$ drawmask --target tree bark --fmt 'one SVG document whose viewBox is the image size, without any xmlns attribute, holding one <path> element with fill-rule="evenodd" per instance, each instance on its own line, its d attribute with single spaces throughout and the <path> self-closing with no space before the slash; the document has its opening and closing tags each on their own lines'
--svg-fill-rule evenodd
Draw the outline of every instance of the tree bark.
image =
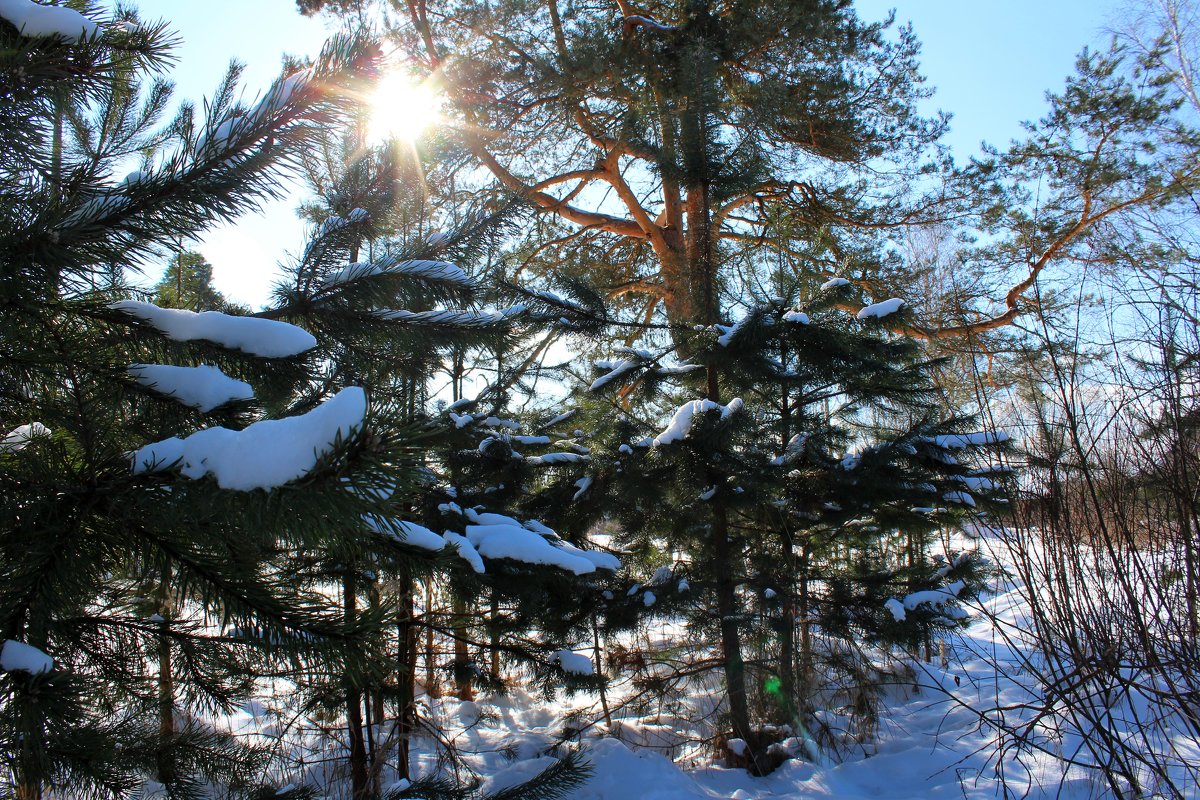
<svg viewBox="0 0 1200 800">
<path fill-rule="evenodd" d="M 349 768 L 351 780 L 351 800 L 370 800 L 369 771 L 364 737 L 362 708 L 363 692 L 351 681 L 347 681 L 345 699 L 347 722 L 347 736 L 349 751 Z M 356 622 L 357 610 L 357 589 L 354 575 L 348 571 L 343 579 L 344 618 L 347 628 L 351 628 Z"/>
</svg>

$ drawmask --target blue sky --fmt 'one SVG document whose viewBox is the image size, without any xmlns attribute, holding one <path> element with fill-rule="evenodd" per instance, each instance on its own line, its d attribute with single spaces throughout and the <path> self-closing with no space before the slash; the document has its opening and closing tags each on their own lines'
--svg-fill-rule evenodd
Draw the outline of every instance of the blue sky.
<svg viewBox="0 0 1200 800">
<path fill-rule="evenodd" d="M 855 7 L 864 19 L 880 19 L 893 7 L 900 22 L 911 20 L 922 43 L 922 70 L 937 91 L 930 106 L 954 113 L 948 143 L 960 161 L 978 152 L 981 140 L 1001 145 L 1021 135 L 1020 122 L 1043 115 L 1046 90 L 1058 90 L 1072 70 L 1075 57 L 1085 45 L 1104 46 L 1110 38 L 1105 27 L 1119 24 L 1123 0 L 858 0 Z M 144 17 L 167 19 L 184 40 L 174 74 L 180 96 L 198 101 L 213 90 L 231 57 L 247 64 L 244 85 L 251 92 L 265 88 L 279 71 L 282 53 L 315 54 L 326 36 L 328 22 L 300 17 L 293 0 L 143 0 L 139 6 Z M 208 232 L 195 246 L 214 264 L 214 282 L 230 299 L 256 306 L 264 302 L 286 252 L 296 252 L 302 247 L 303 229 L 293 214 L 298 195 Z M 148 278 L 156 278 L 157 266 L 147 267 Z"/>
</svg>

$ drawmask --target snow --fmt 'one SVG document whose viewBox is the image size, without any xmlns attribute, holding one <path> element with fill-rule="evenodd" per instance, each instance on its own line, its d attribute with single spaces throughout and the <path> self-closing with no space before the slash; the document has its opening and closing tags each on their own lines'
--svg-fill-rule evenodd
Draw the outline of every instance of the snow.
<svg viewBox="0 0 1200 800">
<path fill-rule="evenodd" d="M 922 605 L 928 605 L 937 609 L 942 615 L 956 619 L 961 619 L 968 616 L 963 609 L 955 607 L 947 607 L 946 604 L 956 599 L 965 587 L 965 582 L 957 581 L 941 589 L 919 591 L 906 595 L 902 601 L 892 598 L 885 602 L 885 608 L 890 611 L 896 621 L 905 621 L 907 612 L 915 610 Z"/>
<path fill-rule="evenodd" d="M 775 457 L 769 462 L 771 466 L 783 466 L 790 463 L 803 453 L 809 437 L 808 433 L 794 434 L 788 442 L 783 453 Z"/>
<path fill-rule="evenodd" d="M 590 676 L 594 674 L 594 665 L 589 657 L 566 650 L 560 650 L 551 655 L 551 662 L 559 664 L 563 671 L 572 674 Z"/>
<path fill-rule="evenodd" d="M 952 503 L 956 503 L 967 506 L 972 508 L 976 506 L 975 500 L 969 493 L 955 490 L 944 493 L 942 497 L 946 501 Z"/>
<path fill-rule="evenodd" d="M 545 465 L 564 464 L 581 463 L 589 461 L 589 457 L 578 453 L 560 452 L 554 452 L 532 457 L 526 459 L 526 463 L 533 465 Z"/>
<path fill-rule="evenodd" d="M 558 415 L 557 415 L 539 427 L 543 428 L 547 428 L 565 421 L 569 419 L 577 413 L 578 409 L 571 409 Z"/>
<path fill-rule="evenodd" d="M 822 291 L 844 286 L 849 284 L 849 280 L 839 277 L 834 277 L 824 282 L 820 287 Z"/>
<path fill-rule="evenodd" d="M 178 341 L 204 340 L 264 358 L 286 358 L 296 356 L 317 346 L 317 340 L 311 334 L 296 326 L 280 321 L 242 316 L 235 316 L 213 311 L 201 312 L 162 308 L 146 302 L 127 300 L 114 303 L 110 307 L 150 324 L 171 339 Z"/>
<path fill-rule="evenodd" d="M 355 262 L 327 276 L 322 283 L 323 288 L 332 288 L 347 283 L 383 274 L 400 274 L 420 278 L 457 284 L 465 288 L 471 285 L 470 279 L 460 267 L 449 262 L 433 260 L 400 260 L 395 257 L 389 257 L 375 262 Z"/>
<path fill-rule="evenodd" d="M 810 318 L 805 312 L 796 310 L 790 310 L 783 315 L 782 320 L 802 325 L 810 325 Z"/>
<path fill-rule="evenodd" d="M 652 440 L 652 445 L 659 446 L 669 444 L 685 439 L 690 432 L 695 416 L 719 410 L 721 419 L 725 419 L 740 410 L 743 406 L 742 399 L 734 397 L 726 406 L 707 399 L 693 400 L 679 407 L 665 430 Z"/>
<path fill-rule="evenodd" d="M 895 598 L 890 598 L 884 603 L 885 608 L 890 611 L 896 621 L 901 622 L 905 620 L 907 613 L 903 603 L 899 600 Z"/>
<path fill-rule="evenodd" d="M 725 332 L 717 338 L 717 344 L 722 347 L 727 347 L 740 332 L 747 322 L 751 319 L 751 315 L 747 315 L 730 326 L 716 326 Z"/>
<path fill-rule="evenodd" d="M 595 366 L 600 369 L 609 371 L 594 380 L 589 387 L 589 391 L 597 391 L 612 381 L 627 374 L 641 365 L 642 361 L 630 359 L 618 361 L 595 361 Z"/>
<path fill-rule="evenodd" d="M 31 423 L 22 425 L 12 430 L 0 439 L 0 453 L 9 452 L 18 452 L 22 450 L 36 437 L 50 436 L 51 431 L 41 423 L 36 421 Z"/>
<path fill-rule="evenodd" d="M 400 309 L 382 309 L 373 312 L 374 316 L 390 321 L 419 325 L 434 325 L 452 327 L 483 327 L 502 324 L 511 321 L 512 315 L 504 311 L 476 311 L 456 309 L 439 309 L 427 311 L 412 311 Z"/>
<path fill-rule="evenodd" d="M 777 592 L 773 588 L 768 588 L 764 590 L 764 598 L 769 599 L 767 600 L 773 599 L 777 596 Z"/>
<path fill-rule="evenodd" d="M 24 37 L 38 37 L 59 36 L 69 41 L 77 42 L 95 35 L 98 31 L 98 25 L 87 17 L 72 9 L 58 6 L 41 5 L 30 0 L 0 0 L 0 16 L 12 24 Z"/>
<path fill-rule="evenodd" d="M 725 744 L 728 750 L 736 756 L 741 757 L 745 757 L 748 747 L 748 745 L 746 741 L 740 738 L 729 738 Z"/>
<path fill-rule="evenodd" d="M 589 476 L 578 479 L 573 485 L 578 489 L 573 496 L 572 501 L 578 501 L 584 495 L 593 483 L 593 478 Z"/>
<path fill-rule="evenodd" d="M 455 429 L 460 429 L 473 422 L 474 422 L 474 418 L 471 414 L 459 415 L 451 411 L 447 413 L 450 419 L 455 425 Z"/>
<path fill-rule="evenodd" d="M 475 573 L 482 574 L 486 571 L 483 560 L 467 538 L 451 531 L 446 531 L 443 535 L 445 542 L 456 550 L 459 556 L 470 565 Z"/>
<path fill-rule="evenodd" d="M 1004 431 L 986 431 L 966 434 L 949 434 L 936 436 L 924 441 L 931 441 L 939 447 L 949 449 L 962 449 L 972 446 L 990 446 L 1004 443 L 1010 440 L 1010 435 Z"/>
<path fill-rule="evenodd" d="M 399 543 L 425 550 L 435 552 L 441 551 L 447 544 L 447 540 L 442 536 L 417 523 L 397 519 L 379 520 L 372 517 L 364 517 L 364 523 L 372 530 L 390 537 Z"/>
<path fill-rule="evenodd" d="M 646 591 L 643 597 L 643 602 L 644 606 L 648 607 L 652 607 L 656 602 L 657 598 L 655 594 L 651 591 Z"/>
<path fill-rule="evenodd" d="M 127 370 L 138 382 L 160 394 L 170 397 L 185 405 L 206 413 L 230 402 L 253 399 L 254 395 L 252 387 L 248 384 L 225 375 L 218 367 L 207 365 L 190 367 L 150 364 L 132 364 Z"/>
<path fill-rule="evenodd" d="M 51 657 L 36 647 L 8 638 L 0 649 L 0 671 L 8 672 L 21 671 L 33 674 L 39 674 L 49 672 L 53 669 L 54 662 Z"/>
<path fill-rule="evenodd" d="M 866 306 L 857 313 L 857 319 L 862 320 L 870 318 L 875 318 L 880 319 L 897 312 L 904 305 L 904 301 L 898 298 L 892 298 Z"/>
<path fill-rule="evenodd" d="M 136 475 L 178 467 L 181 474 L 194 480 L 212 474 L 221 488 L 242 491 L 275 488 L 304 476 L 314 468 L 319 458 L 332 450 L 335 440 L 345 438 L 362 425 L 366 411 L 366 394 L 360 387 L 348 387 L 306 414 L 287 418 L 261 420 L 239 431 L 218 427 L 201 430 L 183 439 L 174 437 L 142 447 L 133 456 L 133 471 Z"/>
<path fill-rule="evenodd" d="M 553 544 L 545 537 L 516 524 L 477 524 L 466 526 L 466 537 L 482 557 L 489 559 L 509 559 L 524 563 L 558 567 L 577 575 L 593 573 L 597 566 L 590 560 Z"/>
</svg>

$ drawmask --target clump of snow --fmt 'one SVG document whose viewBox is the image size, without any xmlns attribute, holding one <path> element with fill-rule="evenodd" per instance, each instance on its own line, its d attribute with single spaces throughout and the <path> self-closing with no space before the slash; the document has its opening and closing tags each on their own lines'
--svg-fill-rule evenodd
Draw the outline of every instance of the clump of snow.
<svg viewBox="0 0 1200 800">
<path fill-rule="evenodd" d="M 810 325 L 810 318 L 805 312 L 796 310 L 790 310 L 783 315 L 782 320 L 802 325 Z"/>
<path fill-rule="evenodd" d="M 579 409 L 571 409 L 558 415 L 557 415 L 539 427 L 544 428 L 548 428 L 565 421 L 569 419 L 577 413 Z"/>
<path fill-rule="evenodd" d="M 742 400 L 735 397 L 725 406 L 711 400 L 705 399 L 691 401 L 679 407 L 665 430 L 652 440 L 652 445 L 659 446 L 685 439 L 690 431 L 695 417 L 719 409 L 721 419 L 725 419 L 740 410 L 743 406 Z"/>
<path fill-rule="evenodd" d="M 95 35 L 98 30 L 97 24 L 87 17 L 70 8 L 38 4 L 29 0 L 0 0 L 0 16 L 12 24 L 23 37 L 41 37 L 58 36 L 70 41 L 76 42 Z"/>
<path fill-rule="evenodd" d="M 202 412 L 207 412 L 233 401 L 253 399 L 254 395 L 252 387 L 248 384 L 225 375 L 219 368 L 209 365 L 190 367 L 150 364 L 132 364 L 127 370 L 141 384 L 161 394 L 172 398 L 187 406 L 195 408 Z"/>
<path fill-rule="evenodd" d="M 435 552 L 440 551 L 447 545 L 447 540 L 423 526 L 413 522 L 395 519 L 387 520 L 378 520 L 372 517 L 365 517 L 364 521 L 371 530 L 388 536 L 400 543 L 421 549 Z"/>
<path fill-rule="evenodd" d="M 34 674 L 46 673 L 52 670 L 54 662 L 51 657 L 36 647 L 8 638 L 0 649 L 0 671 L 9 672 L 22 671 Z"/>
<path fill-rule="evenodd" d="M 360 262 L 352 263 L 326 277 L 322 284 L 323 288 L 330 288 L 346 283 L 383 274 L 401 274 L 415 277 L 452 283 L 467 287 L 472 283 L 466 273 L 455 264 L 443 261 L 429 260 L 400 260 L 394 257 L 389 257 L 376 262 Z"/>
<path fill-rule="evenodd" d="M 594 362 L 597 369 L 609 370 L 593 381 L 589 387 L 589 391 L 597 391 L 612 381 L 630 372 L 640 366 L 642 361 L 633 359 L 625 359 L 620 361 L 611 361 L 603 360 Z"/>
<path fill-rule="evenodd" d="M 336 439 L 345 438 L 362 425 L 366 411 L 366 395 L 360 387 L 348 387 L 306 414 L 288 418 L 261 420 L 239 431 L 218 427 L 201 430 L 183 439 L 175 437 L 142 447 L 133 455 L 133 470 L 135 474 L 165 470 L 177 465 L 184 476 L 195 479 L 211 474 L 222 488 L 243 491 L 259 488 L 272 489 L 304 476 L 316 465 L 318 459 L 330 451 Z"/>
<path fill-rule="evenodd" d="M 510 321 L 513 315 L 507 311 L 476 311 L 456 309 L 439 309 L 427 311 L 412 311 L 400 309 L 384 309 L 373 312 L 375 316 L 391 321 L 408 323 L 415 325 L 434 325 L 452 327 L 483 327 L 500 324 Z"/>
<path fill-rule="evenodd" d="M 229 315 L 214 311 L 200 312 L 162 308 L 146 302 L 127 300 L 113 303 L 111 307 L 148 323 L 171 339 L 178 341 L 204 340 L 264 358 L 284 358 L 296 356 L 315 347 L 318 341 L 311 334 L 296 326 L 284 322 L 251 317 Z"/>
<path fill-rule="evenodd" d="M 568 650 L 558 650 L 551 657 L 551 663 L 557 663 L 566 673 L 589 676 L 594 675 L 594 666 L 590 658 L 584 655 L 578 654 Z"/>
<path fill-rule="evenodd" d="M 850 283 L 847 279 L 839 277 L 834 277 L 823 283 L 820 287 L 821 290 L 827 290 L 847 285 Z"/>
<path fill-rule="evenodd" d="M 931 441 L 938 446 L 947 449 L 962 449 L 972 446 L 988 446 L 1006 443 L 1011 438 L 1006 431 L 985 431 L 968 434 L 953 434 L 939 435 L 925 441 Z"/>
<path fill-rule="evenodd" d="M 579 500 L 587 491 L 593 483 L 593 478 L 589 476 L 585 476 L 585 477 L 578 479 L 574 484 L 577 490 L 573 496 L 572 500 L 575 501 Z"/>
<path fill-rule="evenodd" d="M 477 574 L 483 574 L 486 570 L 483 560 L 467 538 L 451 531 L 446 531 L 443 535 L 445 542 L 456 550 L 461 558 L 468 563 Z"/>
<path fill-rule="evenodd" d="M 960 608 L 947 608 L 946 604 L 957 598 L 965 588 L 965 582 L 957 581 L 941 589 L 919 591 L 906 595 L 902 601 L 892 598 L 885 602 L 884 606 L 890 611 L 896 621 L 904 621 L 908 611 L 912 611 L 923 605 L 927 604 L 938 609 L 943 615 L 956 619 L 961 619 L 967 616 L 966 612 Z"/>
<path fill-rule="evenodd" d="M 726 748 L 736 756 L 741 757 L 745 756 L 748 748 L 748 745 L 746 741 L 740 738 L 731 738 L 726 741 Z"/>
<path fill-rule="evenodd" d="M 52 432 L 41 423 L 36 421 L 31 423 L 19 426 L 0 438 L 0 452 L 17 452 L 25 448 L 31 442 L 34 437 L 49 436 Z"/>
<path fill-rule="evenodd" d="M 727 347 L 740 332 L 753 315 L 748 315 L 739 320 L 731 326 L 718 325 L 717 327 L 723 331 L 722 335 L 718 337 L 717 344 L 723 347 Z"/>
<path fill-rule="evenodd" d="M 882 318 L 897 312 L 904 304 L 904 300 L 897 298 L 891 298 L 886 300 L 866 306 L 857 313 L 857 319 L 862 320 L 870 318 Z"/>
<path fill-rule="evenodd" d="M 971 507 L 976 507 L 975 499 L 967 492 L 954 490 L 944 493 L 942 497 L 946 501 L 952 503 L 957 503 Z"/>
<path fill-rule="evenodd" d="M 652 607 L 656 603 L 657 597 L 653 592 L 648 590 L 645 593 L 643 597 L 643 602 L 644 606 L 648 607 Z"/>
<path fill-rule="evenodd" d="M 797 458 L 804 450 L 810 435 L 803 433 L 793 435 L 788 442 L 783 453 L 775 457 L 769 462 L 771 466 L 783 466 L 788 464 Z"/>
<path fill-rule="evenodd" d="M 516 524 L 509 523 L 493 524 L 474 524 L 466 526 L 466 537 L 482 557 L 490 559 L 504 558 L 531 564 L 554 566 L 579 575 L 593 573 L 597 566 L 590 560 L 553 543 L 545 537 Z"/>
<path fill-rule="evenodd" d="M 558 452 L 553 452 L 538 456 L 531 457 L 525 460 L 530 465 L 545 465 L 579 463 L 587 462 L 590 457 L 578 453 Z"/>
<path fill-rule="evenodd" d="M 902 602 L 895 598 L 889 598 L 884 604 L 885 608 L 892 614 L 895 621 L 900 622 L 906 620 L 906 610 Z"/>
</svg>

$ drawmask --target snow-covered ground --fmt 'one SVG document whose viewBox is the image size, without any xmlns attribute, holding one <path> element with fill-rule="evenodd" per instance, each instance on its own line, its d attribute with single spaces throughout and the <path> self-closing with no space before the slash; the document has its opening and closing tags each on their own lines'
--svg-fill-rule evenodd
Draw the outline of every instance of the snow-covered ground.
<svg viewBox="0 0 1200 800">
<path fill-rule="evenodd" d="M 908 659 L 915 680 L 892 690 L 874 736 L 852 752 L 837 754 L 808 751 L 808 757 L 789 760 L 767 777 L 751 777 L 744 769 L 727 767 L 711 738 L 716 694 L 702 686 L 676 695 L 671 703 L 640 702 L 631 680 L 615 681 L 607 696 L 614 723 L 604 724 L 598 695 L 583 692 L 548 700 L 517 688 L 502 696 L 481 696 L 475 701 L 421 698 L 421 716 L 445 737 L 440 745 L 427 735 L 414 742 L 414 765 L 419 774 L 446 767 L 439 755 L 449 743 L 461 758 L 460 777 L 481 776 L 485 792 L 524 782 L 552 764 L 565 748 L 581 747 L 594 775 L 570 796 L 576 800 L 691 800 L 695 798 L 872 798 L 948 800 L 1003 797 L 1014 796 L 1078 799 L 1109 795 L 1100 776 L 1078 768 L 1065 769 L 1062 757 L 1079 744 L 1069 735 L 1043 735 L 1038 750 L 997 756 L 996 733 L 982 721 L 988 710 L 1037 699 L 1013 636 L 1021 632 L 1026 608 L 1024 587 L 1010 577 L 997 579 L 994 592 L 973 609 L 970 627 L 935 650 L 932 663 Z M 344 751 L 334 737 L 313 734 L 317 725 L 273 713 L 266 697 L 223 721 L 238 733 L 276 740 L 293 765 L 278 776 L 282 781 L 323 785 L 331 799 L 349 796 L 338 771 Z M 986 532 L 953 539 L 953 549 L 979 547 L 1003 569 L 1007 556 L 1002 539 Z M 1200 761 L 1194 738 L 1184 733 L 1174 743 L 1186 757 Z M 1186 777 L 1181 785 L 1185 792 L 1200 792 Z M 665 624 L 659 634 L 672 635 L 674 628 Z"/>
</svg>

